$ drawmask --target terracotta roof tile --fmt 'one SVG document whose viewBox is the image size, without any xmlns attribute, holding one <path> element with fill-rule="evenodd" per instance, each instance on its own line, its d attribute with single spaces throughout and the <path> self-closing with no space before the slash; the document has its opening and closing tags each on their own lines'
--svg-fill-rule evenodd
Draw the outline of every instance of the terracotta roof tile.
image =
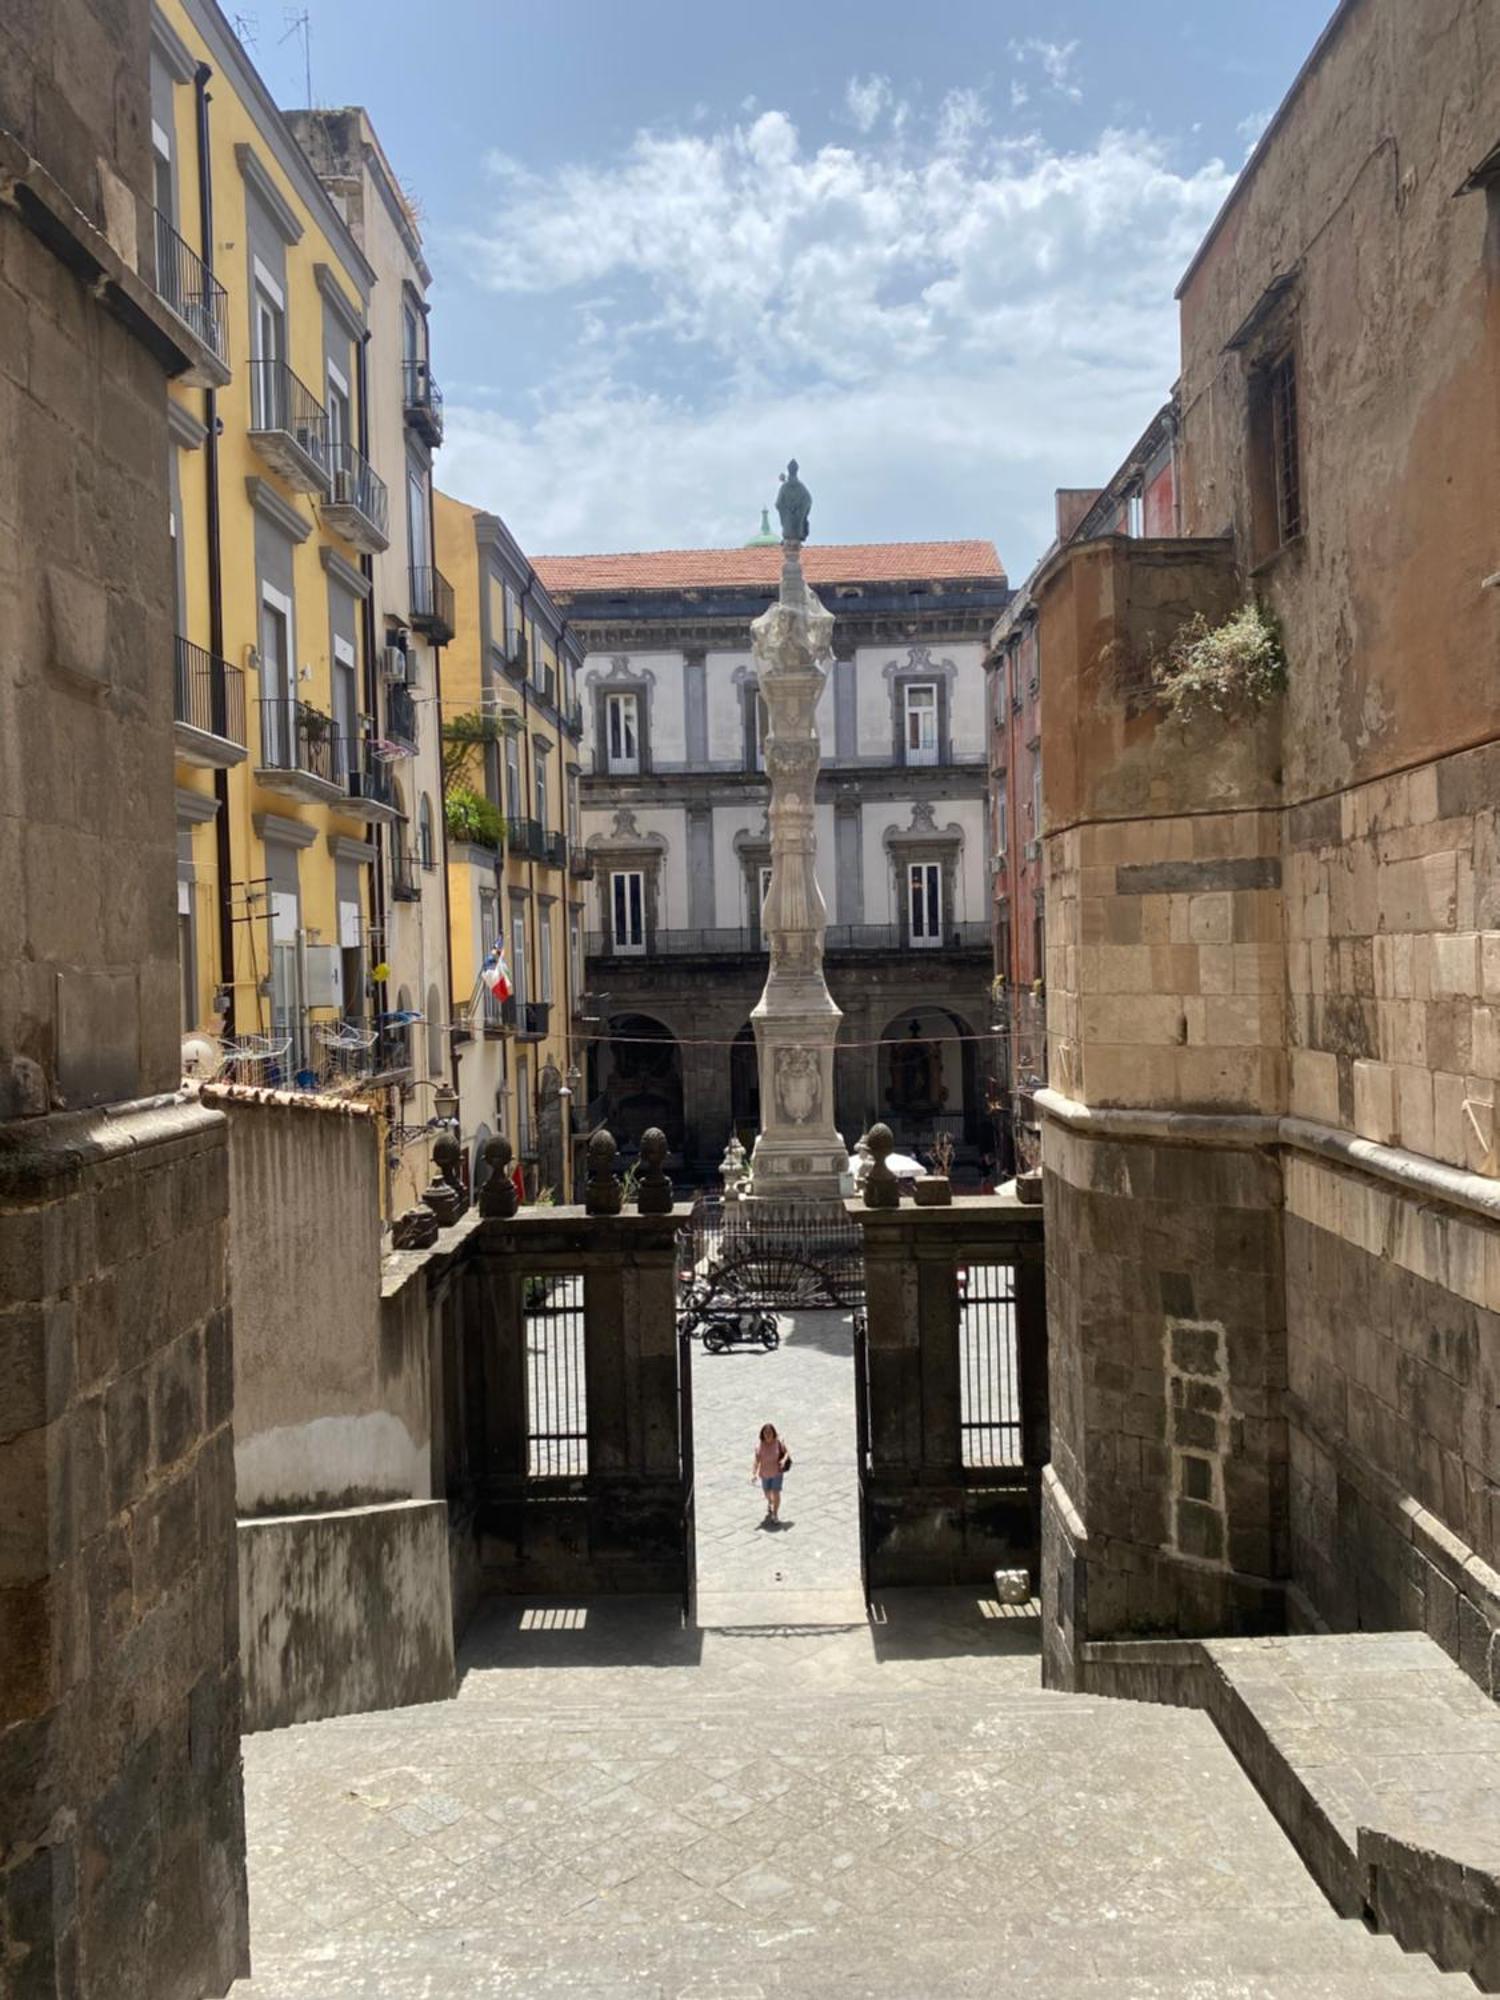
<svg viewBox="0 0 1500 2000">
<path fill-rule="evenodd" d="M 778 545 L 730 549 L 673 550 L 594 555 L 533 557 L 536 575 L 550 592 L 651 590 L 751 586 L 774 588 L 780 576 L 781 552 Z M 1006 577 L 993 543 L 986 540 L 847 545 L 807 544 L 803 558 L 804 573 L 811 584 L 959 580 L 1003 582 Z"/>
</svg>

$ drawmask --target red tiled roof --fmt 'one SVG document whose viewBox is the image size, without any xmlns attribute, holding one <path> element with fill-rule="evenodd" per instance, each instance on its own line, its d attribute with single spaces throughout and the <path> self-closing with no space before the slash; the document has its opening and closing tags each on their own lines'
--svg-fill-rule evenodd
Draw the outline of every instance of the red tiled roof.
<svg viewBox="0 0 1500 2000">
<path fill-rule="evenodd" d="M 701 549 L 532 558 L 535 573 L 551 592 L 692 589 L 745 585 L 774 589 L 780 578 L 781 547 L 766 545 L 733 549 Z M 803 571 L 810 584 L 885 583 L 946 580 L 1005 581 L 995 544 L 986 540 L 849 545 L 807 544 L 803 552 Z"/>
</svg>

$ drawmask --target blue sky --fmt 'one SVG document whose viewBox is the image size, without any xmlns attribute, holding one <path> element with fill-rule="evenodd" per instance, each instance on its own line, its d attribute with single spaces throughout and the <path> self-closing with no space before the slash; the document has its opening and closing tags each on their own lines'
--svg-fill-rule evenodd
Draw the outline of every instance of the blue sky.
<svg viewBox="0 0 1500 2000">
<path fill-rule="evenodd" d="M 991 536 L 1018 581 L 1050 538 L 1053 487 L 1097 483 L 1112 471 L 1169 389 L 1176 367 L 1175 279 L 1324 23 L 1332 0 L 1109 0 L 806 0 L 798 7 L 678 0 L 299 0 L 310 11 L 313 97 L 322 104 L 364 102 L 420 211 L 432 269 L 434 365 L 448 400 L 448 434 L 438 473 L 444 488 L 502 513 L 532 554 L 736 542 L 753 532 L 788 453 L 800 457 L 824 541 Z M 282 0 L 228 0 L 278 101 L 305 101 L 303 49 Z"/>
</svg>

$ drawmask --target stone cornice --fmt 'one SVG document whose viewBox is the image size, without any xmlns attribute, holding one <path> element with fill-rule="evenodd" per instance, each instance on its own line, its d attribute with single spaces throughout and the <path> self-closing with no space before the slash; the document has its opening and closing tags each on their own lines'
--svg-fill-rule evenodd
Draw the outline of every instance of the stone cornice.
<svg viewBox="0 0 1500 2000">
<path fill-rule="evenodd" d="M 336 834 L 330 834 L 326 837 L 329 854 L 337 860 L 342 860 L 360 866 L 372 865 L 376 857 L 376 850 L 372 844 Z"/>
<path fill-rule="evenodd" d="M 198 450 L 206 440 L 207 432 L 206 425 L 183 404 L 170 397 L 167 404 L 167 428 L 172 441 L 183 449 Z"/>
<path fill-rule="evenodd" d="M 749 652 L 751 612 L 740 615 L 705 612 L 648 618 L 622 611 L 593 617 L 570 607 L 569 622 L 590 654 L 671 651 Z M 931 610 L 863 610 L 838 599 L 830 606 L 835 618 L 834 651 L 848 657 L 845 649 L 864 645 L 986 641 L 995 621 L 996 604 L 966 605 L 960 600 L 936 600 Z"/>
<path fill-rule="evenodd" d="M 1279 1145 L 1320 1159 L 1334 1166 L 1384 1181 L 1414 1199 L 1458 1209 L 1500 1226 L 1500 1181 L 1301 1117 L 1248 1113 L 1194 1113 L 1118 1107 L 1091 1107 L 1046 1087 L 1035 1094 L 1035 1103 L 1045 1118 L 1065 1128 L 1102 1141 L 1132 1141 L 1243 1150 Z"/>
<path fill-rule="evenodd" d="M 618 806 L 689 809 L 704 805 L 737 805 L 769 798 L 769 781 L 764 773 L 739 770 L 701 771 L 656 772 L 630 777 L 584 771 L 580 783 L 581 803 L 588 809 L 598 810 Z M 823 803 L 853 798 L 862 803 L 983 800 L 987 787 L 987 775 L 983 765 L 903 767 L 888 762 L 882 765 L 824 764 L 818 775 L 815 797 Z"/>
<path fill-rule="evenodd" d="M 325 543 L 319 547 L 320 561 L 329 577 L 357 598 L 366 598 L 371 594 L 372 580 Z"/>
<path fill-rule="evenodd" d="M 175 791 L 175 807 L 176 817 L 179 822 L 194 824 L 207 823 L 216 817 L 220 805 L 216 797 L 179 787 Z"/>
<path fill-rule="evenodd" d="M 309 847 L 315 842 L 317 830 L 315 826 L 271 812 L 258 812 L 252 815 L 254 830 L 261 839 L 301 849 Z"/>
<path fill-rule="evenodd" d="M 311 535 L 312 525 L 268 482 L 255 475 L 248 475 L 245 480 L 245 491 L 252 508 L 295 542 L 301 544 Z"/>
<path fill-rule="evenodd" d="M 185 42 L 158 6 L 153 5 L 151 12 L 150 35 L 153 53 L 157 55 L 176 84 L 187 84 L 193 82 L 197 67 L 196 60 Z"/>
</svg>

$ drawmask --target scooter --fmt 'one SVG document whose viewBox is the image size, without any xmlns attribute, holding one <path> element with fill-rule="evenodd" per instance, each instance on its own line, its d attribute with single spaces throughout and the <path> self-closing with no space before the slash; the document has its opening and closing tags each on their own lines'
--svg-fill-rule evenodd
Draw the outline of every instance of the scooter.
<svg viewBox="0 0 1500 2000">
<path fill-rule="evenodd" d="M 707 1352 L 720 1353 L 737 1346 L 757 1346 L 771 1352 L 780 1345 L 780 1335 L 775 1316 L 761 1309 L 716 1302 L 711 1295 L 689 1293 L 679 1318 L 679 1331 L 702 1341 Z"/>
</svg>

